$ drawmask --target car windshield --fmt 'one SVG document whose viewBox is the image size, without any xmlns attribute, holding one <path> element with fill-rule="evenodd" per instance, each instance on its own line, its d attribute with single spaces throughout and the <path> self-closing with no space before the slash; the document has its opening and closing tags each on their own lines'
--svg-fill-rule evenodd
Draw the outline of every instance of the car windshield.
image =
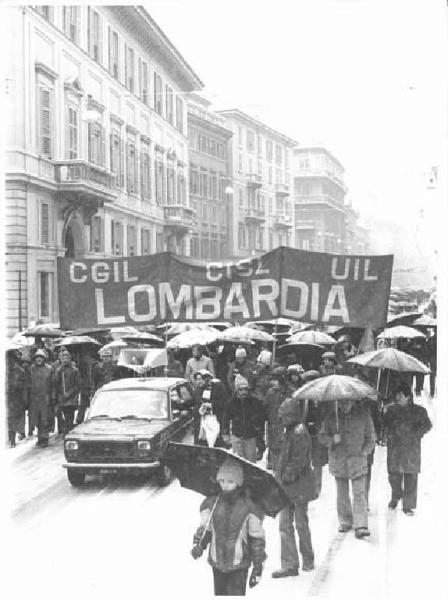
<svg viewBox="0 0 448 600">
<path fill-rule="evenodd" d="M 162 390 L 136 389 L 127 389 L 125 390 L 116 390 L 100 391 L 93 399 L 89 414 L 89 418 L 93 418 L 97 416 L 116 418 L 133 416 L 148 419 L 168 419 L 167 393 Z"/>
</svg>

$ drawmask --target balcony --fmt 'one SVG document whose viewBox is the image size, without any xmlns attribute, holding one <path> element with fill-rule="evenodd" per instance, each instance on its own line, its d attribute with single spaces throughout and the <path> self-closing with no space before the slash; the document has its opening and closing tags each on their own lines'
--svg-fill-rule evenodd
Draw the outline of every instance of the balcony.
<svg viewBox="0 0 448 600">
<path fill-rule="evenodd" d="M 329 195 L 301 196 L 296 194 L 294 199 L 296 206 L 299 204 L 310 204 L 319 205 L 326 208 L 334 208 L 341 211 L 346 212 L 346 205 L 344 205 L 343 201 L 338 200 Z"/>
<path fill-rule="evenodd" d="M 275 190 L 276 196 L 280 197 L 284 197 L 289 196 L 290 191 L 289 190 L 289 185 L 281 183 L 277 183 L 275 187 Z"/>
<path fill-rule="evenodd" d="M 341 178 L 334 173 L 326 169 L 318 169 L 310 168 L 308 169 L 302 169 L 294 171 L 293 178 L 306 178 L 311 177 L 316 178 L 324 177 L 331 180 L 337 185 L 347 194 L 348 189 L 346 185 Z"/>
<path fill-rule="evenodd" d="M 113 202 L 117 196 L 115 188 L 115 175 L 103 168 L 82 160 L 74 159 L 73 160 L 59 161 L 55 163 L 55 177 L 58 187 L 58 192 L 61 192 L 68 196 L 72 195 L 77 198 L 84 198 L 91 201 L 94 200 L 101 204 L 104 202 Z"/>
<path fill-rule="evenodd" d="M 197 220 L 196 211 L 191 208 L 179 205 L 170 205 L 164 207 L 164 217 L 165 221 L 164 226 L 169 229 L 174 230 L 174 232 L 181 234 L 186 234 L 197 228 Z"/>
<path fill-rule="evenodd" d="M 311 230 L 315 229 L 315 222 L 312 220 L 296 220 L 295 225 L 295 229 L 304 230 Z"/>
<path fill-rule="evenodd" d="M 281 229 L 290 229 L 293 225 L 292 221 L 292 217 L 282 212 L 278 212 L 273 215 L 273 223 L 274 227 Z"/>
<path fill-rule="evenodd" d="M 265 211 L 257 208 L 251 208 L 253 207 L 246 209 L 245 212 L 244 216 L 247 223 L 260 223 L 265 221 Z"/>
<path fill-rule="evenodd" d="M 246 175 L 247 183 L 248 187 L 253 189 L 257 189 L 261 187 L 262 185 L 262 180 L 261 175 L 255 173 L 251 173 Z"/>
</svg>

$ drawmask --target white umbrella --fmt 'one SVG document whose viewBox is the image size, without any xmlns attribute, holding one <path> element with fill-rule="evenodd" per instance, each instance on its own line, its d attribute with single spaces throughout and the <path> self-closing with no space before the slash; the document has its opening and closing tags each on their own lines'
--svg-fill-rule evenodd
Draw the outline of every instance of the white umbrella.
<svg viewBox="0 0 448 600">
<path fill-rule="evenodd" d="M 121 349 L 126 347 L 129 345 L 122 339 L 118 339 L 105 345 L 99 350 L 99 354 L 101 357 L 106 350 L 110 350 L 112 351 L 112 355 L 115 360 L 117 359 L 120 353 Z"/>
<path fill-rule="evenodd" d="M 10 340 L 11 344 L 21 347 L 33 346 L 35 342 L 34 338 L 30 336 L 27 336 L 23 335 L 23 332 L 18 332 Z"/>
<path fill-rule="evenodd" d="M 196 331 L 201 330 L 206 330 L 210 329 L 210 325 L 206 323 L 190 322 L 171 322 L 173 323 L 168 323 L 160 327 L 160 329 L 164 328 L 163 335 L 170 336 L 179 334 L 187 331 L 194 330 Z"/>
<path fill-rule="evenodd" d="M 163 343 L 163 339 L 158 336 L 148 332 L 140 332 L 133 334 L 128 334 L 124 335 L 122 339 L 126 340 L 130 340 L 145 343 L 143 342 L 148 342 L 155 341 Z"/>
<path fill-rule="evenodd" d="M 110 328 L 110 334 L 114 341 L 115 340 L 120 339 L 126 336 L 140 334 L 139 330 L 132 326 L 123 326 L 121 327 L 116 327 Z"/>
<path fill-rule="evenodd" d="M 201 330 L 192 330 L 186 331 L 175 336 L 167 343 L 167 347 L 172 349 L 189 348 L 197 344 L 204 345 L 213 343 L 219 339 L 220 332 L 211 328 L 207 329 Z"/>
<path fill-rule="evenodd" d="M 258 341 L 270 342 L 274 341 L 274 337 L 266 332 L 253 328 L 245 326 L 238 326 L 240 325 L 231 327 L 220 333 L 219 338 L 220 341 L 237 342 Z"/>
<path fill-rule="evenodd" d="M 333 344 L 337 343 L 335 339 L 329 335 L 321 331 L 308 330 L 306 331 L 300 331 L 287 338 L 288 343 L 308 343 L 322 345 Z"/>
<path fill-rule="evenodd" d="M 390 328 L 385 329 L 377 338 L 384 339 L 395 339 L 404 338 L 408 339 L 419 338 L 425 338 L 426 336 L 422 333 L 416 329 L 402 325 Z"/>
</svg>

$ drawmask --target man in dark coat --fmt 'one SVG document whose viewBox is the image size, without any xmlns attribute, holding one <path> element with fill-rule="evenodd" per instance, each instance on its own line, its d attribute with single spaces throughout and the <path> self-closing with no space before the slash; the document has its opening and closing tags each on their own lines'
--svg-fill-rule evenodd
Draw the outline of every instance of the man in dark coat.
<svg viewBox="0 0 448 600">
<path fill-rule="evenodd" d="M 9 447 L 15 447 L 16 443 L 16 434 L 19 430 L 21 418 L 25 411 L 27 395 L 27 389 L 25 371 L 18 365 L 19 359 L 16 350 L 7 351 L 6 393 L 7 401 L 8 429 Z"/>
<path fill-rule="evenodd" d="M 227 392 L 223 383 L 218 378 L 213 378 L 211 373 L 205 369 L 202 369 L 194 374 L 195 381 L 199 384 L 195 387 L 194 396 L 194 444 L 200 444 L 207 445 L 207 441 L 199 439 L 201 424 L 201 418 L 207 414 L 212 414 L 216 416 L 220 427 L 220 431 L 214 446 L 223 446 L 222 432 L 225 410 L 227 402 Z"/>
<path fill-rule="evenodd" d="M 76 423 L 79 424 L 83 422 L 86 410 L 89 408 L 91 399 L 95 390 L 95 368 L 98 363 L 98 361 L 93 358 L 90 348 L 86 345 L 79 363 L 80 389 L 80 404 L 76 419 Z"/>
<path fill-rule="evenodd" d="M 238 347 L 235 352 L 235 359 L 229 363 L 227 381 L 229 387 L 233 392 L 235 389 L 235 377 L 239 374 L 247 380 L 249 384 L 249 388 L 253 389 L 255 365 L 247 356 L 247 351 L 242 347 Z"/>
<path fill-rule="evenodd" d="M 268 449 L 267 466 L 268 469 L 275 469 L 280 452 L 283 434 L 283 425 L 279 415 L 279 407 L 285 399 L 284 389 L 281 375 L 271 374 L 269 388 L 263 401 L 267 422 L 267 445 Z"/>
<path fill-rule="evenodd" d="M 302 557 L 302 570 L 309 571 L 314 570 L 314 555 L 309 527 L 307 511 L 309 501 L 313 499 L 315 494 L 313 473 L 311 467 L 311 439 L 305 426 L 301 423 L 303 415 L 300 402 L 288 397 L 281 405 L 279 409 L 279 415 L 285 428 L 278 460 L 275 469 L 275 475 L 285 490 L 292 504 L 280 512 L 279 527 L 281 542 L 281 569 L 273 572 L 271 577 L 278 578 L 298 575 L 299 561 L 294 529 L 294 520 L 299 538 L 299 546 Z"/>
<path fill-rule="evenodd" d="M 79 374 L 79 370 L 71 363 L 71 354 L 67 351 L 63 351 L 60 355 L 61 365 L 56 369 L 54 377 L 55 391 L 58 407 L 61 412 L 63 421 L 63 433 L 66 434 L 73 428 L 75 412 L 78 406 L 78 398 L 80 389 Z"/>
<path fill-rule="evenodd" d="M 36 446 L 41 447 L 47 447 L 49 440 L 50 422 L 53 415 L 52 404 L 54 400 L 53 387 L 53 375 L 52 368 L 45 363 L 46 357 L 44 350 L 38 349 L 34 355 L 34 363 L 30 369 L 30 385 L 29 389 L 30 405 L 30 413 L 34 422 L 37 427 L 38 438 Z"/>
<path fill-rule="evenodd" d="M 364 405 L 356 405 L 350 400 L 339 400 L 338 421 L 334 410 L 326 414 L 319 433 L 319 440 L 329 448 L 329 471 L 335 477 L 337 489 L 337 509 L 340 526 L 339 532 L 347 532 L 354 526 L 356 539 L 371 535 L 368 528 L 366 489 L 367 457 L 375 446 L 375 431 L 368 407 Z M 352 486 L 353 506 L 349 494 L 349 487 L 350 481 Z"/>
<path fill-rule="evenodd" d="M 421 466 L 421 438 L 431 429 L 432 425 L 425 408 L 414 404 L 412 400 L 412 393 L 410 387 L 404 383 L 396 389 L 396 402 L 388 407 L 385 416 L 385 422 L 387 437 L 387 464 L 389 481 L 392 489 L 392 497 L 388 507 L 395 509 L 400 499 L 402 499 L 403 512 L 412 517 L 417 501 L 417 488 L 418 476 Z"/>
<path fill-rule="evenodd" d="M 95 391 L 104 385 L 114 380 L 118 379 L 118 373 L 116 365 L 112 359 L 112 352 L 110 349 L 106 349 L 101 353 L 102 361 L 96 364 L 94 368 L 94 391 Z"/>
<path fill-rule="evenodd" d="M 260 442 L 264 442 L 264 426 L 266 418 L 264 409 L 262 404 L 253 394 L 249 393 L 249 384 L 247 380 L 238 374 L 235 379 L 235 393 L 233 397 L 227 405 L 223 423 L 223 436 L 225 443 L 230 440 L 229 436 L 230 426 L 232 435 L 231 441 L 234 453 L 252 462 L 256 462 L 257 458 L 257 446 Z"/>
</svg>

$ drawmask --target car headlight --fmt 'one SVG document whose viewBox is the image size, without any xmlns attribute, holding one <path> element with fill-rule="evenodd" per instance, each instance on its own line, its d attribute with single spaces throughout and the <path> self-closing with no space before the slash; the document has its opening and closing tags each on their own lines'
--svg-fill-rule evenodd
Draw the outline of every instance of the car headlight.
<svg viewBox="0 0 448 600">
<path fill-rule="evenodd" d="M 74 440 L 69 440 L 65 441 L 65 448 L 66 452 L 71 453 L 75 453 L 78 451 L 79 447 L 78 441 Z"/>
<path fill-rule="evenodd" d="M 149 440 L 139 440 L 137 443 L 137 449 L 139 454 L 146 455 L 151 451 L 151 444 Z"/>
</svg>

